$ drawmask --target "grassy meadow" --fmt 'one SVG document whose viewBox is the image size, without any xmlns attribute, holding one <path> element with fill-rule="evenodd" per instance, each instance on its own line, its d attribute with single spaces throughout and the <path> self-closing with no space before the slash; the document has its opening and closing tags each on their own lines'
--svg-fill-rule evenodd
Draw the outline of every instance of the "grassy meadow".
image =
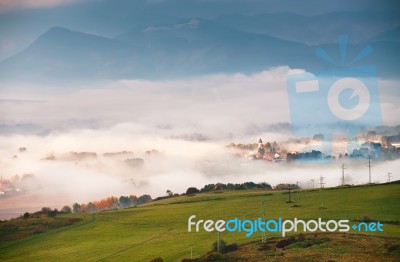
<svg viewBox="0 0 400 262">
<path fill-rule="evenodd" d="M 322 190 L 302 190 L 291 194 L 293 204 L 288 202 L 288 193 L 283 191 L 257 190 L 217 191 L 187 196 L 180 196 L 152 202 L 138 207 L 112 211 L 99 212 L 95 215 L 87 214 L 68 214 L 58 215 L 55 219 L 81 219 L 80 221 L 54 229 L 42 230 L 16 240 L 9 237 L 5 240 L 6 232 L 0 233 L 0 261 L 149 261 L 154 258 L 161 257 L 166 261 L 179 261 L 184 258 L 204 256 L 211 248 L 212 244 L 217 238 L 217 232 L 187 232 L 187 220 L 192 215 L 197 215 L 195 221 L 202 219 L 225 220 L 237 217 L 241 219 L 255 219 L 262 216 L 262 206 L 264 206 L 267 220 L 281 217 L 285 219 L 297 218 L 307 220 L 321 218 L 325 220 L 334 219 L 347 219 L 351 221 L 365 217 L 384 223 L 384 232 L 369 232 L 364 234 L 390 238 L 396 245 L 400 243 L 400 183 L 389 184 L 339 188 L 329 188 Z M 221 232 L 220 237 L 229 244 L 233 242 L 246 247 L 250 243 L 261 243 L 261 233 L 257 232 L 252 237 L 246 237 L 244 232 Z M 280 233 L 266 235 L 270 239 L 280 238 Z M 28 225 L 18 224 L 14 228 L 23 227 Z M 351 230 L 348 234 L 356 233 Z"/>
</svg>

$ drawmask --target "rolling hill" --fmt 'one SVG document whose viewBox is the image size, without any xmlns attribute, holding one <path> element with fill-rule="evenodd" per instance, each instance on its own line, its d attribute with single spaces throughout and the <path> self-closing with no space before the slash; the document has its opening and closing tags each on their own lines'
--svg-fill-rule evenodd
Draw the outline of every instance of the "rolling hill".
<svg viewBox="0 0 400 262">
<path fill-rule="evenodd" d="M 255 219 L 261 216 L 262 201 L 264 203 L 267 218 L 314 219 L 320 217 L 324 220 L 337 219 L 360 220 L 364 217 L 384 222 L 384 232 L 367 233 L 362 241 L 368 241 L 368 234 L 380 239 L 379 246 L 386 238 L 398 246 L 400 242 L 400 227 L 398 223 L 400 215 L 398 208 L 400 183 L 390 184 L 326 189 L 322 191 L 313 190 L 294 192 L 292 196 L 293 203 L 287 203 L 287 192 L 262 190 L 219 191 L 169 198 L 133 208 L 112 211 L 100 212 L 95 215 L 85 214 L 60 215 L 59 220 L 67 218 L 79 218 L 84 220 L 74 224 L 14 241 L 0 242 L 0 260 L 5 261 L 53 261 L 57 260 L 70 261 L 82 260 L 87 261 L 148 261 L 156 257 L 161 257 L 166 261 L 179 261 L 183 258 L 190 258 L 192 249 L 193 257 L 201 257 L 211 250 L 212 243 L 216 241 L 217 233 L 197 232 L 187 232 L 187 223 L 189 216 L 195 214 L 198 219 L 227 219 L 234 218 Z M 332 238 L 332 245 L 315 246 L 310 249 L 303 249 L 310 254 L 325 254 L 324 259 L 335 259 L 355 248 L 360 249 L 354 242 L 347 242 L 346 248 L 337 249 L 335 235 L 326 234 L 328 238 Z M 246 243 L 261 243 L 261 233 L 246 238 L 243 232 L 230 233 L 224 232 L 219 236 L 228 243 L 237 243 L 241 252 L 253 248 Z M 273 242 L 282 238 L 278 234 L 268 234 L 266 238 Z M 386 255 L 392 258 L 398 256 L 398 252 L 390 254 L 380 249 Z M 285 254 L 293 256 L 290 251 L 281 250 Z M 297 258 L 304 256 L 304 252 L 298 252 Z M 350 238 L 353 232 L 344 234 Z M 236 256 L 244 255 L 239 252 Z"/>
</svg>

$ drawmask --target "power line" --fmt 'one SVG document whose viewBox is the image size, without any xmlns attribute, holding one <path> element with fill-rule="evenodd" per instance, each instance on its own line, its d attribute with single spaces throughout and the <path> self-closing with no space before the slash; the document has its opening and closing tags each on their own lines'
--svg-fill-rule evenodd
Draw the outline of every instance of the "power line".
<svg viewBox="0 0 400 262">
<path fill-rule="evenodd" d="M 321 189 L 325 187 L 324 186 L 325 182 L 324 181 L 325 177 L 320 176 L 320 177 L 319 181 L 320 179 L 319 185 L 320 183 L 320 187 Z"/>
<path fill-rule="evenodd" d="M 263 219 L 264 222 L 266 219 L 266 212 L 264 208 L 264 201 L 262 201 L 261 204 L 262 204 L 262 208 L 261 215 Z M 262 232 L 262 242 L 266 242 L 266 232 L 264 232 L 266 231 Z"/>
<path fill-rule="evenodd" d="M 387 178 L 388 176 L 388 181 L 390 184 L 390 181 L 393 176 L 391 174 L 393 173 L 388 172 Z"/>
<path fill-rule="evenodd" d="M 344 186 L 345 179 L 344 176 L 344 171 L 346 168 L 345 169 L 345 164 L 342 163 L 341 170 L 342 168 L 342 180 L 341 178 L 342 182 L 342 186 Z"/>
<path fill-rule="evenodd" d="M 320 179 L 319 185 L 320 183 L 320 195 L 321 207 L 319 208 L 324 208 L 323 198 L 322 194 L 322 190 L 324 187 L 325 182 L 324 181 L 325 178 L 321 176 L 320 177 L 319 181 Z"/>
<path fill-rule="evenodd" d="M 217 252 L 221 252 L 221 246 L 220 237 L 220 233 L 221 232 L 217 231 Z"/>
<path fill-rule="evenodd" d="M 369 155 L 368 160 L 369 175 L 369 184 L 371 184 L 371 158 Z"/>
</svg>

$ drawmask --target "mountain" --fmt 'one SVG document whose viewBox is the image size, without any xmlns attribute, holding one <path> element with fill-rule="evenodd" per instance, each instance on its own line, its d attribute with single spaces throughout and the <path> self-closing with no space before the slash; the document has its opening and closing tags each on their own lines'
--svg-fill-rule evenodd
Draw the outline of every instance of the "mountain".
<svg viewBox="0 0 400 262">
<path fill-rule="evenodd" d="M 386 31 L 378 35 L 371 40 L 375 41 L 388 41 L 400 43 L 400 26 L 392 30 Z"/>
<path fill-rule="evenodd" d="M 128 44 L 137 44 L 147 48 L 149 57 L 152 57 L 153 64 L 159 69 L 174 74 L 197 74 L 227 72 L 240 72 L 249 73 L 280 65 L 299 65 L 304 63 L 296 57 L 296 53 L 310 53 L 309 48 L 305 45 L 279 39 L 265 35 L 255 34 L 244 32 L 203 19 L 195 18 L 177 24 L 171 25 L 154 26 L 142 28 L 136 28 L 116 37 L 115 39 Z"/>
<path fill-rule="evenodd" d="M 273 67 L 286 65 L 292 68 L 301 68 L 312 72 L 327 69 L 337 69 L 313 54 L 317 47 L 278 38 L 263 34 L 246 32 L 200 18 L 196 18 L 183 21 L 179 23 L 138 27 L 119 35 L 112 39 L 74 31 L 63 28 L 52 28 L 37 39 L 27 48 L 18 54 L 0 62 L 0 81 L 35 81 L 39 82 L 137 78 L 155 79 L 160 78 L 170 78 L 219 73 L 254 73 Z M 381 76 L 397 76 L 399 65 L 399 43 L 390 41 L 374 41 L 373 46 L 373 52 L 365 61 L 376 65 Z M 334 43 L 319 46 L 331 54 L 336 61 L 340 61 L 340 54 L 338 45 Z M 348 56 L 354 58 L 368 43 L 348 45 L 347 52 Z"/>
<path fill-rule="evenodd" d="M 129 59 L 134 59 L 140 51 L 139 47 L 129 47 L 115 40 L 56 27 L 51 29 L 39 37 L 26 49 L 16 55 L 5 60 L 0 63 L 0 79 L 5 78 L 13 78 L 21 80 L 36 80 L 47 79 L 94 78 L 98 77 L 105 78 L 121 75 L 125 72 L 120 70 L 127 61 L 126 53 L 130 53 Z"/>
<path fill-rule="evenodd" d="M 312 45 L 328 44 L 337 42 L 337 37 L 344 34 L 349 36 L 349 41 L 354 44 L 364 42 L 381 33 L 400 24 L 400 17 L 388 14 L 382 15 L 378 13 L 366 12 L 334 12 L 315 16 L 306 16 L 288 13 L 268 14 L 260 14 L 252 16 L 239 15 L 235 14 L 220 16 L 213 21 L 246 32 L 260 34 L 264 34 L 291 41 Z"/>
<path fill-rule="evenodd" d="M 307 46 L 263 35 L 252 34 L 236 30 L 201 19 L 191 19 L 181 23 L 170 25 L 145 27 L 131 30 L 113 39 L 106 38 L 73 31 L 63 28 L 53 28 L 41 36 L 22 52 L 0 63 L 0 79 L 36 80 L 67 79 L 91 79 L 150 78 L 158 78 L 175 77 L 216 73 L 257 72 L 273 66 L 286 65 L 300 66 L 302 62 L 297 58 L 296 53 L 308 53 L 311 57 L 311 52 Z"/>
</svg>

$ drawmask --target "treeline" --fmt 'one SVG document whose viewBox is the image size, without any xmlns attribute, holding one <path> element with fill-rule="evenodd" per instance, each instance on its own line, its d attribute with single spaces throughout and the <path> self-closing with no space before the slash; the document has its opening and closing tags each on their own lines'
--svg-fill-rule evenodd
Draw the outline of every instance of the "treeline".
<svg viewBox="0 0 400 262">
<path fill-rule="evenodd" d="M 279 190 L 287 190 L 291 189 L 292 190 L 296 190 L 301 189 L 299 185 L 298 184 L 294 184 L 280 183 L 282 184 L 277 184 L 274 188 L 274 189 Z"/>
<path fill-rule="evenodd" d="M 209 184 L 205 185 L 200 191 L 203 192 L 207 192 L 215 190 L 237 190 L 256 189 L 272 189 L 271 185 L 265 182 L 258 183 L 250 182 L 246 182 L 244 183 L 239 183 L 235 184 L 231 183 L 223 184 L 225 183 Z"/>
<path fill-rule="evenodd" d="M 338 157 L 339 159 L 343 158 L 356 159 L 367 159 L 369 158 L 377 160 L 394 160 L 400 158 L 400 149 L 393 146 L 383 147 L 381 143 L 364 142 L 359 149 L 354 149 L 351 153 L 342 155 L 341 153 Z M 313 160 L 336 159 L 336 156 L 326 155 L 321 152 L 321 151 L 313 150 L 310 152 L 292 153 L 288 153 L 286 158 L 288 163 L 295 160 L 299 160 L 306 161 Z"/>
<path fill-rule="evenodd" d="M 126 208 L 135 206 L 143 204 L 152 201 L 151 195 L 146 194 L 139 197 L 134 196 L 136 195 L 125 196 L 121 196 L 118 198 L 114 196 L 108 197 L 104 199 L 87 203 L 80 204 L 75 202 L 72 207 L 72 211 L 75 213 L 79 213 L 84 212 L 93 213 L 98 211 L 109 210 L 113 210 L 121 208 Z"/>
</svg>

